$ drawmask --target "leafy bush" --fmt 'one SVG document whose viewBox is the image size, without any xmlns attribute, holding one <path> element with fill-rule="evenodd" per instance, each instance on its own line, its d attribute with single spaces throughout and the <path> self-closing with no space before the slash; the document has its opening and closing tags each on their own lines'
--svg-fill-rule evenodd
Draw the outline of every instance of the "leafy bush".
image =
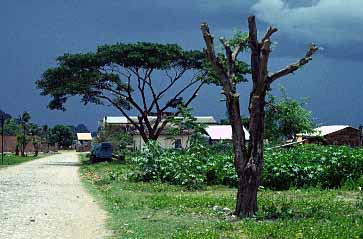
<svg viewBox="0 0 363 239">
<path fill-rule="evenodd" d="M 347 182 L 353 182 L 354 186 L 361 184 L 363 172 L 363 150 L 346 147 L 311 145 L 305 145 L 296 147 L 289 149 L 269 149 L 265 151 L 265 163 L 262 178 L 262 186 L 272 189 L 283 190 L 293 187 L 299 188 L 306 187 L 338 188 L 342 186 Z M 184 151 L 167 150 L 163 149 L 156 143 L 152 142 L 147 145 L 139 156 L 133 158 L 133 162 L 137 165 L 138 170 L 133 173 L 131 177 L 144 181 L 153 181 L 164 182 L 177 185 L 184 185 L 190 188 L 198 188 L 208 184 L 221 184 L 235 186 L 237 181 L 231 150 L 222 151 L 220 147 L 211 147 L 199 144 L 194 145 L 190 148 Z"/>
<path fill-rule="evenodd" d="M 355 149 L 343 146 L 331 146 L 309 145 L 305 145 L 287 149 L 280 149 L 266 150 L 265 157 L 265 162 L 263 176 L 263 186 L 275 189 L 287 189 L 291 187 L 312 187 L 319 186 L 323 188 L 338 188 L 344 185 L 346 181 L 358 182 L 363 173 L 363 149 Z"/>
</svg>

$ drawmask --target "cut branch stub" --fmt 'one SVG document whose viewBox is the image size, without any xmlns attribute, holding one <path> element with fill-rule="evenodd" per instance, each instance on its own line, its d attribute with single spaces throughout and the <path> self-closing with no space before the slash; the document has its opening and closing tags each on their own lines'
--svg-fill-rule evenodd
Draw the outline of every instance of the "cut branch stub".
<svg viewBox="0 0 363 239">
<path fill-rule="evenodd" d="M 318 48 L 315 44 L 311 44 L 305 56 L 296 62 L 270 75 L 269 74 L 268 80 L 270 84 L 274 81 L 282 77 L 295 72 L 297 70 L 312 60 L 312 56 L 317 52 Z"/>
</svg>

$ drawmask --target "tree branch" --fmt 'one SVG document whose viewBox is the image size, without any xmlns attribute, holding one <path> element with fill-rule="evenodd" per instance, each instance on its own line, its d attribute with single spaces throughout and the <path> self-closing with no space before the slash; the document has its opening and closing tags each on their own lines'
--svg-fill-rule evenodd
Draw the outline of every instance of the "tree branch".
<svg viewBox="0 0 363 239">
<path fill-rule="evenodd" d="M 225 48 L 225 52 L 227 60 L 228 73 L 229 75 L 233 74 L 234 70 L 234 62 L 232 54 L 233 54 L 230 46 L 226 40 L 226 39 L 222 37 L 221 36 L 220 41 L 224 47 Z"/>
<path fill-rule="evenodd" d="M 284 68 L 279 71 L 272 74 L 268 76 L 268 82 L 271 83 L 279 78 L 285 76 L 294 72 L 312 60 L 312 57 L 314 53 L 318 50 L 318 48 L 315 44 L 311 44 L 311 45 L 305 56 L 295 63 L 288 66 Z"/>
<path fill-rule="evenodd" d="M 262 43 L 261 50 L 260 64 L 259 71 L 260 76 L 259 79 L 264 82 L 268 81 L 267 80 L 268 72 L 268 62 L 271 50 L 270 48 L 271 44 L 271 43 L 270 39 L 267 39 Z"/>
<path fill-rule="evenodd" d="M 262 44 L 267 40 L 270 40 L 271 37 L 276 31 L 277 33 L 278 29 L 274 27 L 270 26 L 264 36 L 261 41 L 261 45 Z"/>
<path fill-rule="evenodd" d="M 109 102 L 119 110 L 131 123 L 136 129 L 140 131 L 141 129 L 138 124 L 133 121 L 124 110 L 125 109 L 121 109 L 123 108 L 121 107 L 110 98 L 104 95 L 99 95 L 101 96 L 97 96 L 100 98 L 108 101 Z"/>
</svg>

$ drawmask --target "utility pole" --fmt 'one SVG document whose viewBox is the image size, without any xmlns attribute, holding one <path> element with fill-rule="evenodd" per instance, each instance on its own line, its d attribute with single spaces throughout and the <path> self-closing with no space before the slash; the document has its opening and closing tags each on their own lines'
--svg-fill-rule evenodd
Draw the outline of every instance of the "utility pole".
<svg viewBox="0 0 363 239">
<path fill-rule="evenodd" d="M 1 114 L 1 119 L 2 137 L 1 135 L 2 139 L 2 143 L 1 154 L 1 161 L 3 166 L 4 162 L 4 114 Z"/>
</svg>

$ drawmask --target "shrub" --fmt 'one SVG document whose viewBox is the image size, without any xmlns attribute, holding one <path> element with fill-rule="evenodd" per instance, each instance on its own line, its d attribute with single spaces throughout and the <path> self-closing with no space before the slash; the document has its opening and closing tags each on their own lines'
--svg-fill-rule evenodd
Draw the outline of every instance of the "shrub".
<svg viewBox="0 0 363 239">
<path fill-rule="evenodd" d="M 201 144 L 196 144 L 184 151 L 168 150 L 164 150 L 155 142 L 150 142 L 144 148 L 141 153 L 141 155 L 133 158 L 133 162 L 138 166 L 138 170 L 129 176 L 133 178 L 144 181 L 154 181 L 165 182 L 178 185 L 183 185 L 192 188 L 199 188 L 206 184 L 231 184 L 235 177 L 233 166 L 230 161 L 230 157 L 224 157 L 221 155 L 213 155 L 207 147 Z"/>
<path fill-rule="evenodd" d="M 355 186 L 359 186 L 362 182 L 363 168 L 363 149 L 354 149 L 347 147 L 311 145 L 305 145 L 296 147 L 289 149 L 269 149 L 265 151 L 265 163 L 262 178 L 262 186 L 272 189 L 279 190 L 285 190 L 291 187 L 299 188 L 306 187 L 338 188 L 350 182 Z M 156 181 L 179 185 L 184 185 L 190 188 L 198 188 L 208 184 L 221 184 L 235 186 L 237 181 L 233 160 L 233 155 L 230 149 L 225 151 L 219 146 L 213 146 L 212 148 L 208 145 L 196 144 L 186 150 L 180 151 L 162 149 L 156 142 L 150 142 L 143 150 L 139 156 L 133 158 L 133 162 L 137 165 L 137 170 L 131 176 L 137 180 L 148 181 Z"/>
</svg>

